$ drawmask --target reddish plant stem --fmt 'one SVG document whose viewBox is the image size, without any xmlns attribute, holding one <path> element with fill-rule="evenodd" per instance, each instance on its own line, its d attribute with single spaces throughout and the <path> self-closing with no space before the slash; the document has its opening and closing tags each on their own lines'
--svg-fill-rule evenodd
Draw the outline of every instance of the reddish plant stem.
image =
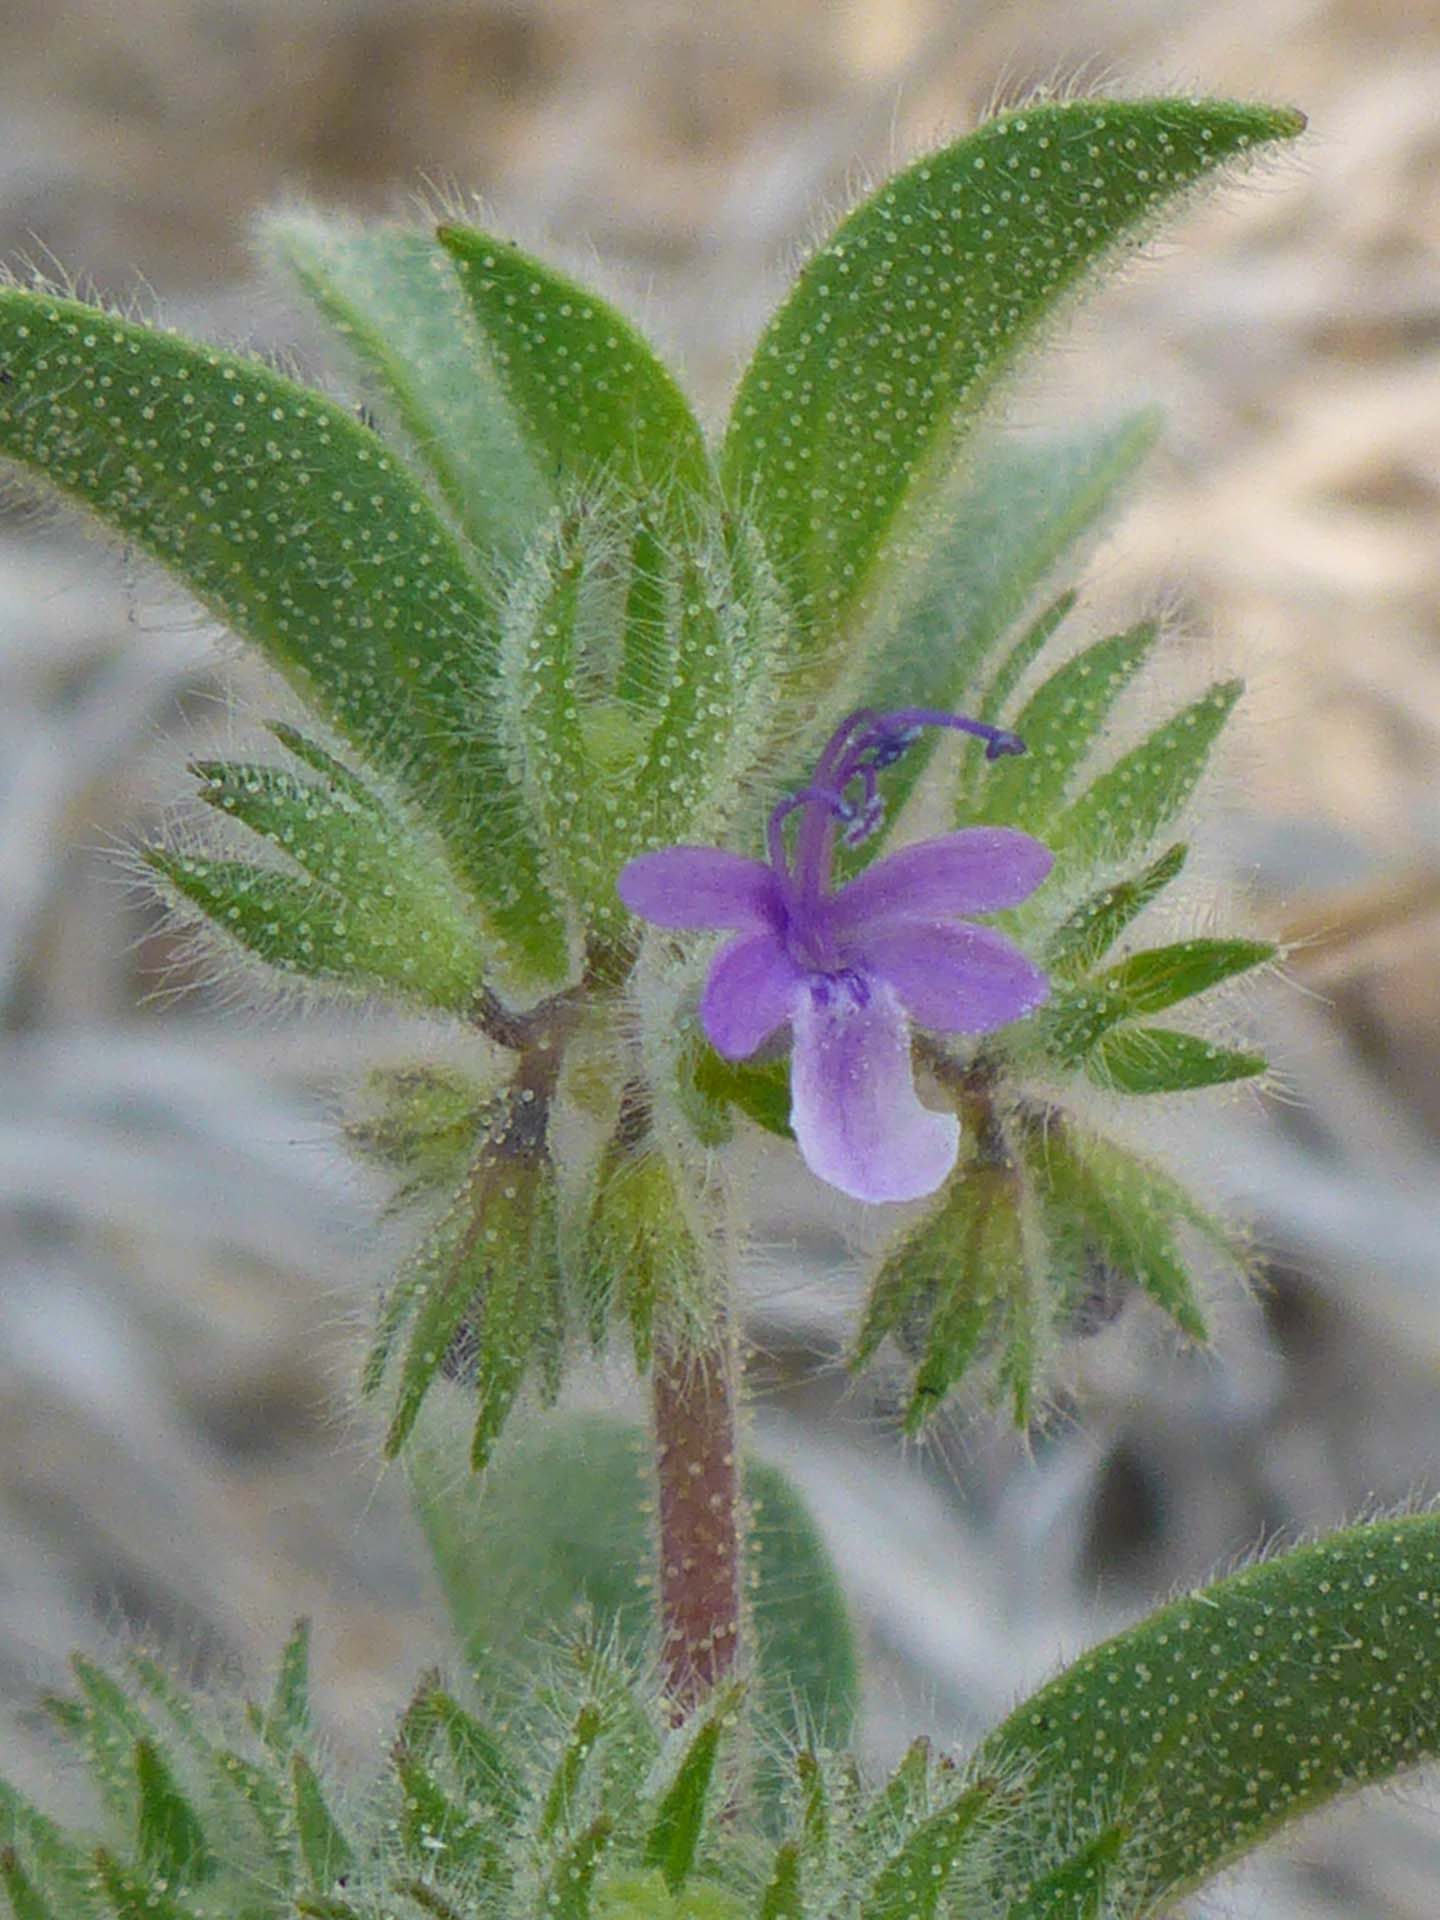
<svg viewBox="0 0 1440 1920">
<path fill-rule="evenodd" d="M 684 1719 L 735 1666 L 740 1654 L 742 1615 L 742 1523 L 736 1417 L 737 1355 L 728 1329 L 722 1325 L 712 1346 L 703 1353 L 657 1342 L 652 1377 L 655 1446 L 659 1497 L 661 1660 L 666 1696 L 677 1719 Z"/>
</svg>

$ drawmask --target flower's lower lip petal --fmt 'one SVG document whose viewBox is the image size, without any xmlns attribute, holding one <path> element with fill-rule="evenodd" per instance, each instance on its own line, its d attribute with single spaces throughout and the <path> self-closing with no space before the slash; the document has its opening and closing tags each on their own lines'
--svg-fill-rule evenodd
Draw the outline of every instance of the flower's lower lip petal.
<svg viewBox="0 0 1440 1920">
<path fill-rule="evenodd" d="M 830 980 L 814 975 L 801 989 L 795 1000 L 791 1122 L 803 1156 L 813 1173 L 844 1192 L 866 1202 L 907 1202 L 935 1191 L 948 1176 L 958 1153 L 959 1126 L 955 1115 L 926 1110 L 915 1093 L 911 1064 L 908 1023 L 897 998 L 883 980 L 860 977 L 852 988 L 843 975 Z"/>
<path fill-rule="evenodd" d="M 717 848 L 676 845 L 638 856 L 621 869 L 616 888 L 629 911 L 658 925 L 672 928 L 754 930 L 777 927 L 783 911 L 777 877 L 767 864 Z"/>
<path fill-rule="evenodd" d="M 1043 843 L 1021 830 L 1004 827 L 966 828 L 910 846 L 877 861 L 835 895 L 828 908 L 829 922 L 837 935 L 860 934 L 867 925 L 903 920 L 939 920 L 962 914 L 994 911 L 1017 905 L 1034 891 L 1052 868 L 1053 856 Z"/>
<path fill-rule="evenodd" d="M 864 933 L 855 943 L 865 968 L 888 980 L 911 1017 L 921 1026 L 942 1032 L 986 1033 L 1020 1018 L 1044 1002 L 1050 992 L 1047 977 L 1007 937 L 992 929 L 961 923 L 934 925 L 899 923 Z"/>
<path fill-rule="evenodd" d="M 712 1045 L 725 1057 L 737 1059 L 749 1056 L 788 1018 L 805 977 L 772 934 L 747 934 L 726 944 L 713 961 L 701 1000 L 701 1022 Z"/>
</svg>

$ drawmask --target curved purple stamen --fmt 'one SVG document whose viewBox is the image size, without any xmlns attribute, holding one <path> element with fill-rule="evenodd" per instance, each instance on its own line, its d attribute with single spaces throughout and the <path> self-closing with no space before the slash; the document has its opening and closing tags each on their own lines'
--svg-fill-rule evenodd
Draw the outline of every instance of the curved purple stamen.
<svg viewBox="0 0 1440 1920">
<path fill-rule="evenodd" d="M 897 762 L 926 728 L 943 728 L 967 733 L 984 741 L 987 761 L 1026 751 L 1024 742 L 1012 732 L 959 713 L 916 707 L 881 713 L 873 709 L 857 709 L 840 722 L 820 755 L 811 785 L 777 803 L 768 822 L 767 847 L 771 864 L 794 905 L 802 912 L 815 906 L 829 883 L 837 822 L 845 827 L 845 844 L 859 845 L 879 828 L 885 813 L 878 785 L 878 773 Z M 792 854 L 787 857 L 783 823 L 795 811 L 803 811 Z M 846 790 L 858 779 L 865 789 L 859 806 L 846 798 Z"/>
</svg>

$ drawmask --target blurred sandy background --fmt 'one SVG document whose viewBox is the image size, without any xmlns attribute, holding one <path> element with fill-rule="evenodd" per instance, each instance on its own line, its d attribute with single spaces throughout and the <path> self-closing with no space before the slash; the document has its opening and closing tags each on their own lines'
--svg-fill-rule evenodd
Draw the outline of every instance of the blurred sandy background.
<svg viewBox="0 0 1440 1920">
<path fill-rule="evenodd" d="M 1128 1315 L 1079 1354 L 1064 1415 L 1031 1453 L 981 1420 L 918 1461 L 893 1444 L 880 1391 L 846 1397 L 828 1366 L 844 1324 L 832 1241 L 807 1222 L 773 1222 L 800 1252 L 754 1279 L 764 1365 L 755 1434 L 807 1486 L 850 1583 L 870 1648 L 872 1749 L 884 1755 L 913 1724 L 967 1738 L 1058 1657 L 1258 1541 L 1440 1490 L 1440 15 L 1436 0 L 974 0 L 729 0 L 709 6 L 623 0 L 5 0 L 0 7 L 0 250 L 53 256 L 107 297 L 146 295 L 191 330 L 314 354 L 317 336 L 255 271 L 246 241 L 253 212 L 285 194 L 383 210 L 428 180 L 479 189 L 510 228 L 595 257 L 717 407 L 795 252 L 852 184 L 1034 84 L 1080 75 L 1290 100 L 1313 119 L 1301 156 L 1203 211 L 1101 301 L 1019 400 L 1025 419 L 1163 397 L 1173 425 L 1140 500 L 1095 560 L 1082 617 L 1159 601 L 1177 612 L 1188 649 L 1240 660 L 1253 688 L 1221 798 L 1225 877 L 1263 928 L 1298 940 L 1289 979 L 1248 1008 L 1282 1064 L 1292 1100 L 1204 1099 L 1191 1148 L 1212 1187 L 1252 1212 L 1273 1268 L 1266 1298 L 1230 1308 L 1220 1361 L 1178 1358 L 1144 1315 Z M 363 1735 L 447 1642 L 397 1479 L 378 1476 L 372 1437 L 346 1407 L 354 1326 L 384 1265 L 370 1188 L 335 1146 L 327 1090 L 335 1073 L 408 1054 L 416 1038 L 379 1019 L 245 1020 L 233 985 L 198 972 L 173 1001 L 174 947 L 114 856 L 174 794 L 185 752 L 223 727 L 222 684 L 251 699 L 259 681 L 216 672 L 214 642 L 180 600 L 64 520 L 13 507 L 0 514 L 0 1688 L 7 1761 L 35 1776 L 44 1762 L 24 1703 L 76 1646 L 134 1629 L 206 1668 L 268 1661 L 296 1611 L 315 1609 L 326 1706 L 341 1742 Z M 1440 1817 L 1411 1789 L 1319 1825 L 1224 1889 L 1207 1911 L 1254 1916 L 1426 1916 L 1440 1912 Z"/>
</svg>

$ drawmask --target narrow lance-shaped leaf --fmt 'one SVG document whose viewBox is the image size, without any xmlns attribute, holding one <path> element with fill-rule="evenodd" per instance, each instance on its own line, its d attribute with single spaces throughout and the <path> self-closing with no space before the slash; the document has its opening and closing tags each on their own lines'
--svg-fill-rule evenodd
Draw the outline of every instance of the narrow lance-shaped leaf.
<svg viewBox="0 0 1440 1920">
<path fill-rule="evenodd" d="M 1058 1280 L 1068 1279 L 1073 1298 L 1080 1297 L 1091 1282 L 1093 1263 L 1146 1292 L 1190 1338 L 1203 1343 L 1209 1334 L 1188 1268 L 1176 1240 L 1176 1224 L 1196 1211 L 1173 1182 L 1112 1143 L 1067 1123 L 1031 1133 L 1025 1155 L 1041 1201 Z"/>
<path fill-rule="evenodd" d="M 524 441 L 498 379 L 480 341 L 449 256 L 430 230 L 394 223 L 361 223 L 308 212 L 287 212 L 269 217 L 260 228 L 263 246 L 286 268 L 352 352 L 373 395 L 402 430 L 457 520 L 485 560 L 514 561 L 553 504 L 540 464 Z"/>
<path fill-rule="evenodd" d="M 915 1225 L 903 1231 L 883 1257 L 867 1299 L 850 1364 L 856 1370 L 869 1363 L 885 1338 L 902 1328 L 913 1311 L 922 1306 L 927 1320 L 948 1276 L 960 1275 L 982 1205 L 983 1186 L 967 1178 L 965 1168 L 946 1185 L 936 1205 Z"/>
<path fill-rule="evenodd" d="M 454 1772 L 470 1805 L 483 1808 L 489 1816 L 510 1825 L 518 1815 L 524 1800 L 524 1784 L 518 1767 L 501 1741 L 486 1727 L 443 1690 L 429 1689 L 422 1704 L 443 1730 Z"/>
<path fill-rule="evenodd" d="M 690 1739 L 674 1777 L 654 1813 L 642 1854 L 645 1867 L 659 1870 L 672 1892 L 681 1887 L 692 1870 L 703 1835 L 718 1751 L 727 1717 L 737 1711 L 740 1695 L 732 1688 L 713 1704 Z"/>
<path fill-rule="evenodd" d="M 775 562 L 812 631 L 833 636 L 866 590 L 899 515 L 943 475 L 959 437 L 1061 302 L 1119 245 L 1152 229 L 1168 203 L 1218 166 L 1255 146 L 1295 135 L 1304 123 L 1296 113 L 1218 101 L 1048 102 L 1005 114 L 901 173 L 847 219 L 809 263 L 764 334 L 737 393 L 722 459 L 726 484 L 756 515 Z"/>
<path fill-rule="evenodd" d="M 311 1886 L 319 1894 L 329 1893 L 336 1883 L 353 1869 L 354 1862 L 353 1850 L 331 1812 L 315 1771 L 303 1754 L 297 1751 L 291 1757 L 291 1776 L 294 1815 L 303 1859 Z"/>
<path fill-rule="evenodd" d="M 142 1739 L 136 1746 L 134 1760 L 138 1792 L 137 1851 L 140 1861 L 150 1873 L 175 1886 L 195 1885 L 214 1873 L 216 1861 L 208 1845 L 200 1817 L 180 1787 L 171 1768 L 155 1742 Z"/>
<path fill-rule="evenodd" d="M 455 954 L 417 953 L 405 929 L 369 919 L 365 906 L 312 879 L 238 861 L 148 849 L 143 858 L 169 895 L 198 912 L 226 937 L 278 971 L 359 993 L 391 993 L 457 1012 L 468 1006 L 479 984 L 475 963 Z"/>
<path fill-rule="evenodd" d="M 713 493 L 709 459 L 698 423 L 676 381 L 635 327 L 594 291 L 566 277 L 509 242 L 457 224 L 445 224 L 437 236 L 454 259 L 460 282 L 514 411 L 547 472 L 585 486 L 604 476 L 646 501 L 669 520 L 683 523 L 685 495 Z"/>
<path fill-rule="evenodd" d="M 385 1447 L 393 1458 L 408 1439 L 426 1395 L 448 1365 L 473 1378 L 478 1405 L 472 1460 L 477 1470 L 484 1465 L 531 1361 L 540 1318 L 553 1306 L 549 1280 L 554 1259 L 553 1178 L 543 1145 L 544 1106 L 529 1089 L 514 1089 L 492 1103 L 472 1165 L 450 1208 L 391 1289 L 363 1375 L 362 1390 L 371 1396 L 382 1386 L 400 1329 L 409 1321 L 409 1336 L 394 1388 L 394 1402 Z"/>
<path fill-rule="evenodd" d="M 1274 959 L 1277 948 L 1265 941 L 1196 939 L 1138 952 L 1098 975 L 1078 983 L 1051 998 L 1035 1025 L 1047 1055 L 1061 1064 L 1072 1065 L 1087 1058 L 1098 1040 L 1122 1022 L 1175 1005 Z"/>
<path fill-rule="evenodd" d="M 602 1814 L 570 1843 L 559 1859 L 544 1894 L 543 1911 L 553 1920 L 589 1920 L 595 1875 L 608 1847 L 612 1831 L 612 1821 Z"/>
<path fill-rule="evenodd" d="M 1116 701 L 1147 658 L 1156 638 L 1155 623 L 1147 622 L 1130 631 L 1100 641 L 1057 669 L 1024 705 L 1012 724 L 1027 752 L 990 763 L 974 818 L 1025 828 L 1041 833 L 1104 725 Z"/>
<path fill-rule="evenodd" d="M 1265 1056 L 1252 1051 L 1227 1048 L 1198 1035 L 1156 1026 L 1123 1025 L 1103 1035 L 1085 1057 L 1085 1072 L 1095 1084 L 1109 1091 L 1137 1095 L 1195 1090 L 1263 1075 L 1269 1067 Z"/>
<path fill-rule="evenodd" d="M 1258 940 L 1197 938 L 1135 953 L 1102 974 L 1096 983 L 1122 1000 L 1128 1012 L 1142 1014 L 1157 1012 L 1204 993 L 1220 983 L 1274 961 L 1278 950 L 1273 943 Z"/>
<path fill-rule="evenodd" d="M 260 1727 L 261 1736 L 274 1753 L 287 1756 L 310 1727 L 310 1665 L 311 1625 L 308 1618 L 302 1617 L 296 1621 L 282 1651 L 270 1702 Z"/>
<path fill-rule="evenodd" d="M 347 786 L 298 777 L 284 769 L 264 764 L 203 761 L 192 763 L 206 804 L 257 834 L 297 863 L 312 879 L 338 892 L 346 911 L 363 928 L 367 947 L 393 949 L 395 971 L 402 973 L 414 998 L 434 997 L 439 1006 L 464 1005 L 479 985 L 483 958 L 474 919 L 436 847 L 415 827 L 373 800 L 359 801 Z"/>
<path fill-rule="evenodd" d="M 762 1895 L 758 1911 L 758 1920 L 803 1920 L 804 1911 L 799 1852 L 794 1843 L 784 1843 L 776 1850 L 769 1878 Z"/>
<path fill-rule="evenodd" d="M 58 296 L 0 287 L 0 456 L 19 461 L 175 573 L 205 606 L 250 641 L 363 756 L 391 775 L 442 834 L 468 890 L 485 911 L 513 973 L 528 980 L 558 979 L 566 964 L 565 930 L 544 882 L 539 854 L 484 714 L 496 667 L 493 613 L 451 530 L 407 467 L 347 410 L 252 360 L 185 342 Z"/>
<path fill-rule="evenodd" d="M 1055 823 L 1046 836 L 1057 855 L 1082 868 L 1127 859 L 1141 853 L 1169 825 L 1191 795 L 1242 690 L 1243 682 L 1233 680 L 1215 685 L 1099 775 Z"/>
<path fill-rule="evenodd" d="M 1051 935 L 1043 957 L 1052 976 L 1067 980 L 1083 974 L 1104 957 L 1119 936 L 1182 870 L 1189 851 L 1183 843 L 1176 843 L 1137 875 L 1105 888 L 1081 902 Z"/>
<path fill-rule="evenodd" d="M 922 1822 L 885 1864 L 866 1893 L 864 1908 L 866 1920 L 931 1920 L 939 1912 L 948 1886 L 961 1861 L 966 1844 L 971 1841 L 993 1799 L 994 1787 L 982 1782 L 962 1792 Z"/>
<path fill-rule="evenodd" d="M 1173 1603 L 1083 1657 L 1025 1703 L 982 1744 L 978 1763 L 1007 1777 L 1023 1771 L 1025 1795 L 1007 1827 L 1002 1893 L 1014 1915 L 1028 1915 L 1027 1892 L 1112 1831 L 1122 1836 L 1113 1873 L 1128 1912 L 1149 1914 L 1200 1885 L 1290 1820 L 1338 1796 L 1440 1755 L 1439 1519 L 1428 1514 L 1360 1527 L 1254 1567 Z"/>
</svg>

